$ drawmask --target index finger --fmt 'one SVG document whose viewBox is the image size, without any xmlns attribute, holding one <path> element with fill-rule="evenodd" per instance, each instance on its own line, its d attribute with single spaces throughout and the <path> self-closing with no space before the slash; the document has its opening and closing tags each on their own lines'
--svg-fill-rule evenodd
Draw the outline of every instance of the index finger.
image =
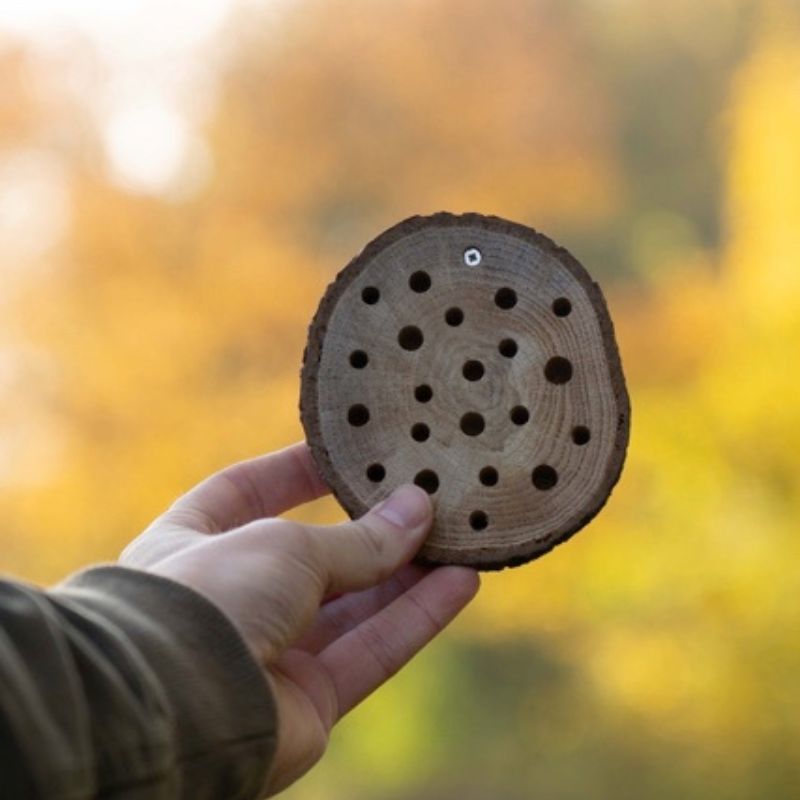
<svg viewBox="0 0 800 800">
<path fill-rule="evenodd" d="M 275 516 L 296 506 L 328 494 L 330 490 L 319 475 L 306 442 L 298 442 L 281 450 L 235 463 L 213 474 L 176 500 L 166 513 L 165 518 L 185 519 L 187 515 L 195 521 L 194 527 L 204 533 L 212 534 L 228 530 L 260 518 Z"/>
</svg>

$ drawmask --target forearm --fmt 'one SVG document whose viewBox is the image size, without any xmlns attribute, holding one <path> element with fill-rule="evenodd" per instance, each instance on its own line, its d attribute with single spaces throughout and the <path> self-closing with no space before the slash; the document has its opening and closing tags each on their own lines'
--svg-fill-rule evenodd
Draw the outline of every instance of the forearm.
<svg viewBox="0 0 800 800">
<path fill-rule="evenodd" d="M 276 714 L 265 678 L 230 621 L 208 600 L 181 585 L 153 575 L 117 567 L 102 567 L 80 573 L 48 593 L 17 582 L 0 582 L 0 759 L 3 785 L 13 797 L 62 798 L 123 795 L 127 798 L 257 798 L 274 750 Z"/>
</svg>

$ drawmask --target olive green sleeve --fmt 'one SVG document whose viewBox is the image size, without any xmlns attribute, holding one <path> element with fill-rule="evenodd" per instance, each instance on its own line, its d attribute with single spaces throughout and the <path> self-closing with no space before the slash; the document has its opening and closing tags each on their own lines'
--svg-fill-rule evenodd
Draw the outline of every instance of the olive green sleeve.
<svg viewBox="0 0 800 800">
<path fill-rule="evenodd" d="M 82 571 L 48 592 L 18 581 L 0 580 L 0 784 L 3 797 L 77 800 L 85 798 L 240 800 L 260 797 L 276 742 L 276 711 L 267 681 L 233 624 L 207 599 L 178 583 L 136 570 L 111 565 Z"/>
</svg>

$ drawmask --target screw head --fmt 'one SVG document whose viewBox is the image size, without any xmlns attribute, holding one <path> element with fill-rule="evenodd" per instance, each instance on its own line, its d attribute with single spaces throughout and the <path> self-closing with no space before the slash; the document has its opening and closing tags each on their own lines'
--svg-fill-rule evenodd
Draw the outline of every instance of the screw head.
<svg viewBox="0 0 800 800">
<path fill-rule="evenodd" d="M 478 266 L 482 260 L 482 255 L 480 250 L 475 247 L 469 247 L 464 252 L 464 262 L 467 266 L 474 267 Z"/>
</svg>

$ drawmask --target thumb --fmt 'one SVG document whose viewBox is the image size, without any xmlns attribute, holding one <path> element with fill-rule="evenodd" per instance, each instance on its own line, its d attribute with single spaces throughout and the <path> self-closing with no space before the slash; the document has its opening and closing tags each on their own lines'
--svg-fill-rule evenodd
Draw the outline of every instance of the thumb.
<svg viewBox="0 0 800 800">
<path fill-rule="evenodd" d="M 332 526 L 304 526 L 314 541 L 319 573 L 325 582 L 329 593 L 354 591 L 372 586 L 384 580 L 412 558 L 421 545 L 432 523 L 434 510 L 427 493 L 415 485 L 407 484 L 399 487 L 390 496 L 359 519 Z"/>
</svg>

